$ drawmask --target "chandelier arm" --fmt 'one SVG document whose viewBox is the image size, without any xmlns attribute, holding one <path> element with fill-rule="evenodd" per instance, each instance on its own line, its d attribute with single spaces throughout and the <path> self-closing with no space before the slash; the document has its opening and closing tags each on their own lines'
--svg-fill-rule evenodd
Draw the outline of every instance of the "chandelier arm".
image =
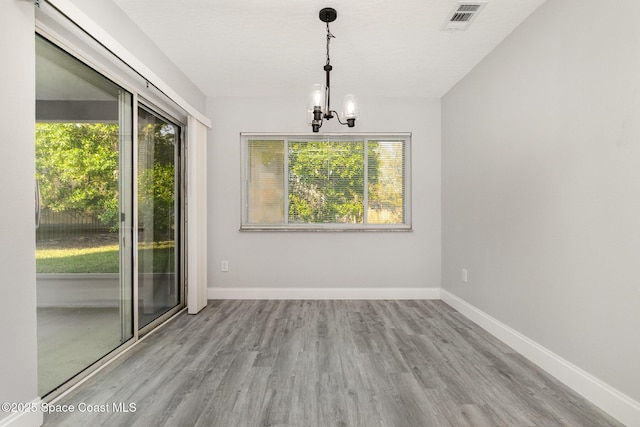
<svg viewBox="0 0 640 427">
<path fill-rule="evenodd" d="M 342 125 L 348 125 L 348 123 L 344 122 L 341 121 L 340 118 L 339 114 L 334 110 L 330 111 L 335 114 L 335 118 L 336 117 L 338 122 Z"/>
</svg>

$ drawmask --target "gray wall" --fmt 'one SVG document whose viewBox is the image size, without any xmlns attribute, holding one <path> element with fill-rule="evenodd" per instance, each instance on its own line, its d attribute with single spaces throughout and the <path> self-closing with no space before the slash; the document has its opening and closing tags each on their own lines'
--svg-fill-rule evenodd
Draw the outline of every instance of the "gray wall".
<svg viewBox="0 0 640 427">
<path fill-rule="evenodd" d="M 34 27 L 34 6 L 29 2 L 12 0 L 0 2 L 0 14 L 2 21 L 0 28 L 0 51 L 4 57 L 0 81 L 0 91 L 3 95 L 0 101 L 0 147 L 3 153 L 0 157 L 0 172 L 2 211 L 0 218 L 0 234 L 2 241 L 0 248 L 0 299 L 3 303 L 0 312 L 0 402 L 30 402 L 37 398 L 36 301 L 35 274 L 34 181 L 35 54 Z M 39 425 L 42 418 L 38 415 L 21 417 L 26 425 Z M 11 414 L 0 412 L 0 423 Z"/>
<path fill-rule="evenodd" d="M 299 98 L 209 98 L 207 113 L 215 124 L 208 138 L 212 143 L 209 147 L 209 288 L 234 288 L 251 287 L 274 288 L 440 288 L 440 99 L 359 99 L 363 115 L 352 132 L 412 132 L 413 176 L 413 232 L 315 232 L 240 232 L 240 132 L 311 132 L 306 120 L 306 93 Z M 345 132 L 348 128 L 332 121 L 323 125 L 322 132 Z M 229 272 L 220 272 L 220 264 L 222 259 L 229 260 Z"/>
<path fill-rule="evenodd" d="M 640 397 L 640 333 L 640 270 L 637 265 L 640 254 L 640 53 L 640 2 L 633 0 L 606 2 L 595 0 L 553 0 L 545 3 L 443 98 L 442 180 L 443 184 L 443 288 L 452 293 L 638 401 Z M 469 283 L 461 283 L 461 268 L 468 268 Z"/>
</svg>

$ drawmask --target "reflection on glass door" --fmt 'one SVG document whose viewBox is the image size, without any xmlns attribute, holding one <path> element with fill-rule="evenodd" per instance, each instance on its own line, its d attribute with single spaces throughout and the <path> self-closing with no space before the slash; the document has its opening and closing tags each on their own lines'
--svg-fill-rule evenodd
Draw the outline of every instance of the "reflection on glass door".
<svg viewBox="0 0 640 427">
<path fill-rule="evenodd" d="M 36 242 L 39 394 L 44 397 L 133 337 L 132 204 L 132 95 L 98 73 L 42 38 L 36 37 L 36 183 L 38 203 Z"/>
<path fill-rule="evenodd" d="M 181 303 L 178 269 L 178 261 L 177 240 L 179 229 L 177 220 L 179 216 L 178 201 L 179 163 L 180 127 L 144 108 L 138 108 L 138 168 L 137 173 L 138 217 L 138 325 L 141 329 Z"/>
</svg>

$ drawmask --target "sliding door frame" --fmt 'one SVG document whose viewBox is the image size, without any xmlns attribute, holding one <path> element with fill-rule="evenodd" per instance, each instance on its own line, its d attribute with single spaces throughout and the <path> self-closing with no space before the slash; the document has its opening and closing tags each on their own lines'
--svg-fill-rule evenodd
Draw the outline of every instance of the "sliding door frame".
<svg viewBox="0 0 640 427">
<path fill-rule="evenodd" d="M 186 131 L 187 125 L 174 116 L 158 107 L 151 102 L 135 94 L 134 99 L 134 167 L 133 171 L 134 181 L 134 196 L 138 194 L 138 151 L 139 146 L 138 135 L 138 109 L 142 108 L 175 125 L 180 127 L 176 152 L 175 164 L 176 170 L 175 175 L 178 181 L 175 185 L 175 201 L 177 205 L 176 214 L 176 224 L 177 231 L 176 246 L 177 256 L 175 261 L 176 275 L 178 283 L 179 299 L 178 304 L 143 327 L 139 329 L 138 284 L 139 273 L 138 268 L 138 233 L 134 232 L 134 283 L 133 281 L 135 299 L 134 308 L 134 326 L 136 338 L 144 336 L 179 312 L 185 309 L 187 300 L 186 295 L 187 288 L 186 283 L 186 235 L 187 231 L 186 216 L 186 203 L 187 199 L 186 184 Z M 134 229 L 136 231 L 139 223 L 138 212 L 138 199 L 134 197 Z"/>
</svg>

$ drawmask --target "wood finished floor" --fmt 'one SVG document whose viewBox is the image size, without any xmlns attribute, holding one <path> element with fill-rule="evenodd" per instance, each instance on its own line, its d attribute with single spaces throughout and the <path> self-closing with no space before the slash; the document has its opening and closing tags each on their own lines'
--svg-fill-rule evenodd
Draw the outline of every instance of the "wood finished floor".
<svg viewBox="0 0 640 427">
<path fill-rule="evenodd" d="M 441 301 L 228 301 L 209 301 L 209 306 L 197 316 L 183 315 L 143 341 L 131 351 L 67 396 L 57 404 L 92 404 L 135 403 L 137 411 L 126 413 L 109 412 L 101 413 L 80 412 L 45 415 L 45 426 L 242 426 L 361 426 L 365 427 L 480 426 L 621 426 L 616 421 L 548 375 Z"/>
</svg>

